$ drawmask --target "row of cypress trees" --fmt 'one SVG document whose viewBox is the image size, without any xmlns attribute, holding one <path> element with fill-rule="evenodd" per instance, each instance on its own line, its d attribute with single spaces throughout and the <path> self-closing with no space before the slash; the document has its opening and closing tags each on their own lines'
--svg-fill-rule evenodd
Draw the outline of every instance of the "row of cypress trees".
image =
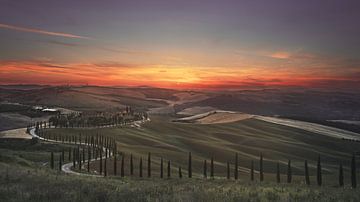
<svg viewBox="0 0 360 202">
<path fill-rule="evenodd" d="M 355 156 L 353 154 L 351 164 L 351 184 L 354 189 L 357 185 L 356 176 L 356 165 Z M 164 178 L 164 163 L 167 163 L 167 178 L 171 177 L 171 161 L 164 162 L 164 158 L 160 158 L 160 178 Z M 322 172 L 321 159 L 319 155 L 317 162 L 316 182 L 318 186 L 322 186 Z M 259 163 L 259 176 L 260 182 L 264 181 L 263 156 L 264 155 L 260 154 Z M 310 186 L 310 176 L 307 159 L 304 163 L 304 173 L 305 183 Z M 287 178 L 286 183 L 292 183 L 292 171 L 291 160 L 288 160 L 287 169 Z M 238 166 L 238 155 L 236 152 L 235 156 L 234 171 L 234 178 L 236 181 L 239 177 Z M 192 178 L 192 156 L 190 151 L 188 157 L 188 178 Z M 344 182 L 343 167 L 341 163 L 339 166 L 339 186 L 344 186 Z M 151 177 L 151 153 L 148 153 L 147 164 L 147 177 Z M 276 179 L 277 183 L 281 183 L 280 164 L 281 163 L 277 163 L 276 170 Z M 214 179 L 214 159 L 215 158 L 211 157 L 210 162 L 210 178 Z M 208 178 L 208 164 L 207 160 L 204 160 L 203 167 L 203 177 Z M 122 154 L 121 163 L 121 177 L 125 176 L 124 170 L 125 164 L 125 154 Z M 133 156 L 131 153 L 130 158 L 130 176 L 134 176 L 134 165 Z M 141 156 L 139 159 L 139 177 L 143 177 L 143 159 Z M 254 182 L 254 161 L 251 161 L 250 174 L 250 180 Z M 115 154 L 114 159 L 114 175 L 117 175 L 117 157 Z M 230 179 L 230 164 L 231 163 L 227 162 L 227 179 Z M 179 165 L 178 172 L 179 178 L 182 178 L 182 169 Z M 100 160 L 100 175 L 102 172 L 102 164 Z M 106 160 L 105 162 L 104 169 L 106 169 Z"/>
</svg>

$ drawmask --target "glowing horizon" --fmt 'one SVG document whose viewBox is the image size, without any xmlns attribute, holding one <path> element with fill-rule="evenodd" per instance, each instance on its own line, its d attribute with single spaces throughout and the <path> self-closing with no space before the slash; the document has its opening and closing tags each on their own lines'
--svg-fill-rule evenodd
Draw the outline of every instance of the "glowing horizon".
<svg viewBox="0 0 360 202">
<path fill-rule="evenodd" d="M 360 54 L 359 37 L 360 31 L 356 18 L 360 19 L 360 14 L 350 9 L 359 4 L 356 0 L 348 2 L 332 1 L 325 5 L 320 2 L 314 3 L 281 1 L 277 3 L 258 1 L 240 1 L 226 0 L 226 2 L 204 1 L 191 2 L 158 0 L 153 2 L 139 0 L 138 2 L 129 1 L 91 2 L 79 1 L 75 3 L 68 1 L 59 2 L 43 1 L 37 3 L 5 2 L 1 8 L 0 37 L 0 84 L 46 84 L 55 85 L 72 84 L 110 86 L 149 86 L 169 88 L 214 88 L 218 89 L 273 86 L 282 87 L 294 86 L 310 88 L 321 87 L 330 89 L 343 88 L 352 89 L 360 86 Z"/>
</svg>

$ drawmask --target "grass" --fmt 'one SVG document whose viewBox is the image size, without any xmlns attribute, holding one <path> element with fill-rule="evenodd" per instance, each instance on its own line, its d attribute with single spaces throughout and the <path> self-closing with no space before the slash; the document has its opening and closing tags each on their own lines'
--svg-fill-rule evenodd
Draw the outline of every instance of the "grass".
<svg viewBox="0 0 360 202">
<path fill-rule="evenodd" d="M 253 182 L 243 179 L 237 181 L 233 180 L 217 179 L 213 180 L 209 179 L 206 180 L 197 178 L 190 179 L 186 178 L 180 179 L 174 177 L 170 179 L 160 179 L 157 177 L 147 178 L 127 177 L 123 178 L 117 177 L 96 178 L 67 175 L 57 171 L 50 169 L 48 164 L 43 164 L 49 161 L 50 151 L 57 152 L 61 151 L 65 146 L 57 144 L 41 143 L 32 144 L 30 140 L 0 140 L 0 195 L 1 201 L 360 201 L 360 194 L 358 189 L 352 189 L 347 186 L 344 188 L 339 188 L 335 186 L 326 186 L 322 187 L 314 186 L 307 186 L 301 183 L 287 184 L 276 184 L 268 181 L 262 182 Z"/>
<path fill-rule="evenodd" d="M 293 172 L 296 175 L 303 175 L 304 160 L 308 160 L 311 175 L 316 174 L 316 163 L 318 155 L 321 155 L 322 165 L 324 169 L 324 174 L 331 175 L 336 178 L 338 170 L 339 162 L 343 163 L 346 175 L 349 169 L 351 154 L 359 149 L 359 143 L 346 141 L 293 128 L 265 122 L 258 120 L 252 119 L 231 123 L 205 125 L 176 123 L 169 121 L 169 117 L 157 116 L 152 116 L 151 121 L 146 123 L 140 128 L 127 127 L 88 129 L 48 129 L 46 133 L 68 135 L 94 135 L 99 134 L 112 137 L 116 139 L 118 146 L 118 150 L 125 153 L 127 158 L 131 152 L 133 154 L 137 165 L 139 157 L 147 158 L 147 153 L 151 151 L 154 162 L 153 165 L 157 169 L 159 165 L 159 158 L 162 157 L 166 160 L 171 160 L 175 167 L 181 166 L 185 172 L 188 158 L 188 152 L 192 152 L 194 172 L 200 174 L 203 166 L 203 159 L 210 160 L 212 155 L 215 159 L 216 175 L 226 176 L 226 162 L 228 161 L 233 165 L 235 152 L 239 152 L 239 157 L 240 175 L 248 175 L 251 163 L 251 159 L 255 161 L 255 170 L 259 169 L 257 161 L 261 152 L 264 156 L 264 166 L 265 172 L 271 175 L 276 172 L 276 163 L 280 162 L 281 172 L 286 175 L 287 162 L 288 158 L 292 160 Z"/>
</svg>

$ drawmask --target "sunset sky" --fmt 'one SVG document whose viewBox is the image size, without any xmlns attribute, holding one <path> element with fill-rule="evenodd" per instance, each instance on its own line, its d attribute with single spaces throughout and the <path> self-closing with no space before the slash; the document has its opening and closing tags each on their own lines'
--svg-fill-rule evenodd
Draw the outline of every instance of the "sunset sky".
<svg viewBox="0 0 360 202">
<path fill-rule="evenodd" d="M 360 88 L 360 0 L 310 0 L 306 1 L 290 0 L 215 0 L 103 0 L 0 0 L 0 84 L 47 84 L 54 85 L 69 84 L 78 85 L 87 84 L 94 85 L 129 86 L 146 85 L 170 88 L 231 88 L 277 86 L 291 86 L 335 88 Z"/>
</svg>

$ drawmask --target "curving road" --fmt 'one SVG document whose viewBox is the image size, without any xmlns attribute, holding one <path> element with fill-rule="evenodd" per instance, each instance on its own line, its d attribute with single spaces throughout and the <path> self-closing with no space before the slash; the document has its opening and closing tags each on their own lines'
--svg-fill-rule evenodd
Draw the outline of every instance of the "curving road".
<svg viewBox="0 0 360 202">
<path fill-rule="evenodd" d="M 97 175 L 91 174 L 82 173 L 71 170 L 71 168 L 73 164 L 72 162 L 64 164 L 63 163 L 61 170 L 62 168 L 62 171 L 68 174 L 71 174 L 85 176 L 98 177 L 102 177 L 101 175 Z M 35 133 L 35 128 L 31 128 L 29 132 L 29 133 L 32 137 L 37 138 L 44 141 L 57 143 L 68 144 L 74 144 L 75 146 L 75 143 L 68 143 L 70 142 L 64 143 L 60 141 L 50 140 L 48 140 L 43 138 L 39 136 Z M 79 144 L 87 146 L 89 144 L 81 143 Z M 92 161 L 96 161 L 96 159 L 94 158 L 89 160 Z M 89 161 L 87 160 L 84 162 L 86 163 Z M 101 157 L 104 158 L 105 158 L 105 156 Z M 104 147 L 103 150 L 105 151 Z M 77 143 L 76 145 L 78 145 Z"/>
</svg>

